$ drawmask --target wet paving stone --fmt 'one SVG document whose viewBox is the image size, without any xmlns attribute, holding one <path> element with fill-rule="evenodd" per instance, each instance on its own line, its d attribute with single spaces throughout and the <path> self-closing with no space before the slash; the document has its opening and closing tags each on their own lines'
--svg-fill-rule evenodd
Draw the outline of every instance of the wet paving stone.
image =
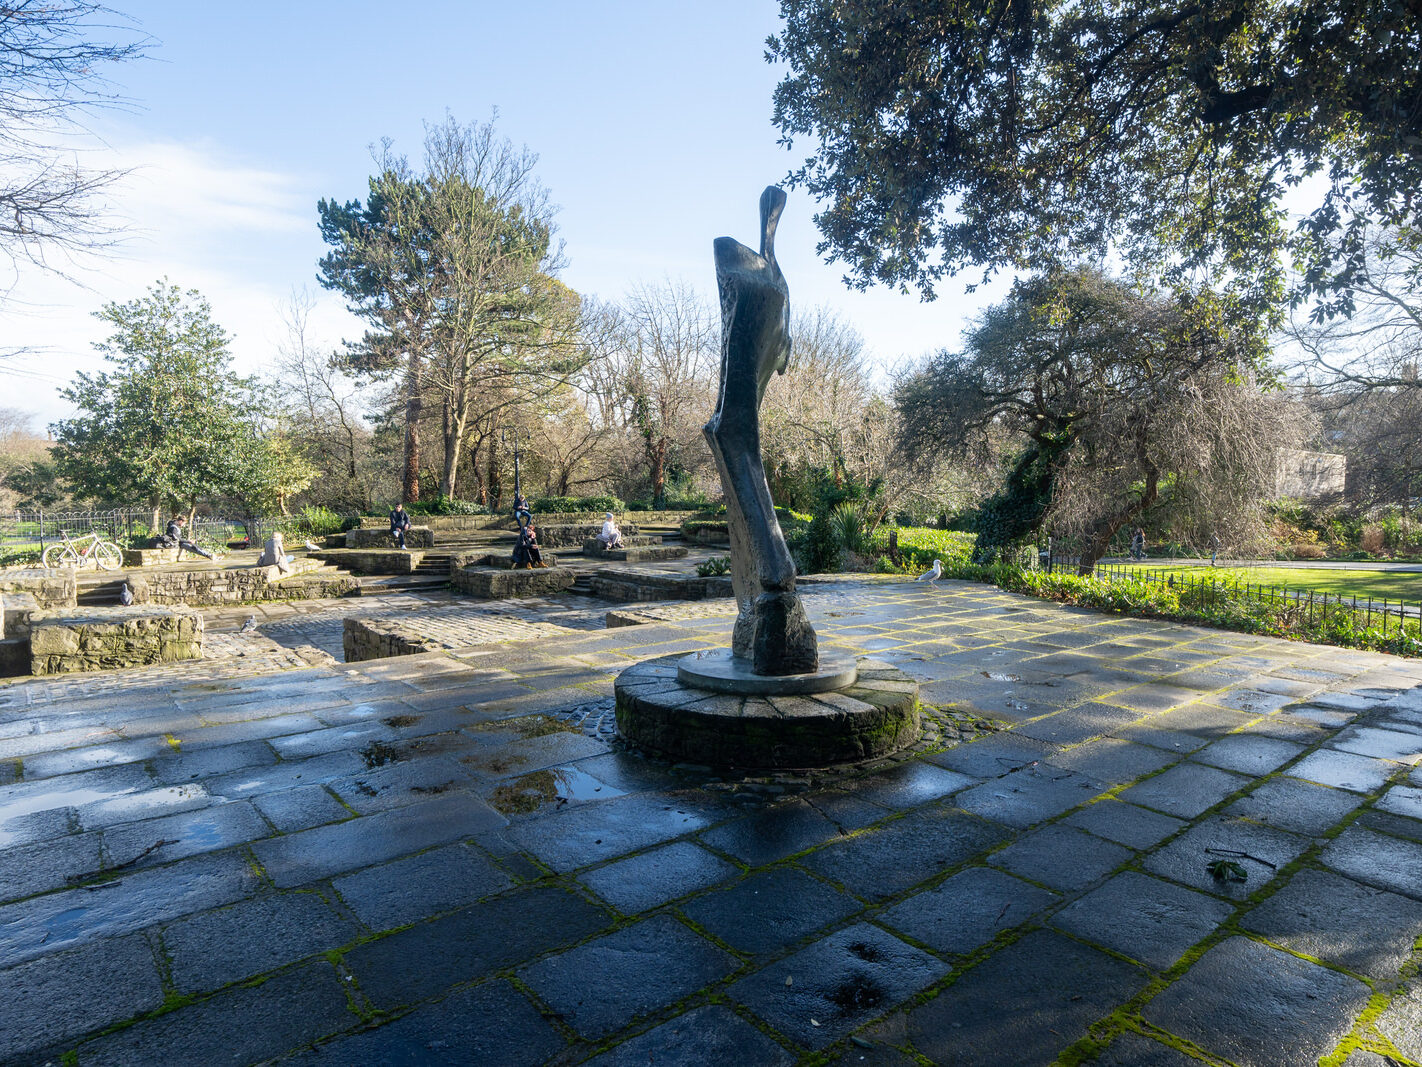
<svg viewBox="0 0 1422 1067">
<path fill-rule="evenodd" d="M 348 1027 L 360 1021 L 348 1005 L 344 984 L 330 963 L 323 960 L 284 971 L 258 985 L 235 987 L 171 1013 L 152 1018 L 79 1046 L 78 1063 L 84 1067 L 127 1067 L 147 1063 L 255 1063 L 271 1058 Z M 262 1025 L 251 1025 L 258 1018 Z"/>
<path fill-rule="evenodd" d="M 1375 1023 L 1376 1028 L 1403 1055 L 1415 1061 L 1422 1061 L 1422 984 L 1414 979 L 1394 998 Z"/>
<path fill-rule="evenodd" d="M 975 784 L 977 779 L 963 773 L 947 770 L 926 762 L 912 761 L 874 774 L 849 779 L 838 784 L 843 792 L 886 809 L 906 809 L 945 798 L 962 789 Z"/>
<path fill-rule="evenodd" d="M 774 862 L 841 836 L 841 827 L 807 802 L 798 799 L 777 802 L 743 818 L 718 826 L 702 834 L 700 840 L 709 847 L 732 856 L 753 867 Z"/>
<path fill-rule="evenodd" d="M 312 1067 L 394 1067 L 441 1064 L 498 1065 L 502 1067 L 531 1067 L 552 1062 L 566 1042 L 529 1001 L 505 981 L 490 981 L 422 1006 L 384 1026 L 332 1040 L 282 1063 Z"/>
<path fill-rule="evenodd" d="M 1200 1061 L 1171 1047 L 1132 1032 L 1126 1032 L 1117 1037 L 1102 1053 L 1088 1062 L 1088 1067 L 1199 1067 Z"/>
<path fill-rule="evenodd" d="M 1298 857 L 1312 843 L 1308 838 L 1257 824 L 1239 817 L 1218 815 L 1199 824 L 1147 856 L 1143 864 L 1148 871 L 1215 895 L 1237 900 L 1244 899 L 1275 878 L 1279 869 Z M 1218 860 L 1239 864 L 1246 872 L 1245 882 L 1213 877 L 1208 865 Z"/>
<path fill-rule="evenodd" d="M 1211 949 L 1183 976 L 1144 1006 L 1142 1014 L 1149 1021 L 1243 1067 L 1276 1067 L 1280 1064 L 1311 1064 L 1333 1049 L 1367 1001 L 1370 989 L 1358 980 L 1242 937 L 1232 937 Z"/>
<path fill-rule="evenodd" d="M 1248 784 L 1249 779 L 1216 768 L 1194 763 L 1181 763 L 1118 794 L 1121 800 L 1187 819 L 1196 817 Z"/>
<path fill-rule="evenodd" d="M 1333 841 L 1319 855 L 1319 862 L 1360 882 L 1401 893 L 1414 899 L 1422 900 L 1422 843 L 1398 839 L 1353 826 Z"/>
<path fill-rule="evenodd" d="M 257 842 L 252 849 L 277 887 L 292 887 L 471 836 L 481 831 L 505 824 L 505 820 L 478 798 L 465 794 L 453 794 L 335 824 Z"/>
<path fill-rule="evenodd" d="M 1055 753 L 1047 758 L 1051 766 L 1078 772 L 1111 786 L 1125 784 L 1143 775 L 1158 771 L 1179 760 L 1181 756 L 1167 753 L 1155 748 L 1114 738 L 1106 738 Z"/>
<path fill-rule="evenodd" d="M 454 985 L 478 979 L 523 962 L 563 945 L 581 940 L 606 927 L 613 916 L 578 896 L 555 888 L 529 888 L 414 926 L 347 951 L 344 960 L 361 989 L 377 1008 L 389 1010 L 433 997 Z"/>
<path fill-rule="evenodd" d="M 881 913 L 880 922 L 940 952 L 966 955 L 1004 932 L 1022 924 L 1052 905 L 1059 899 L 1057 894 L 1026 883 L 992 868 L 974 867 L 960 872 L 933 888 L 919 892 Z"/>
<path fill-rule="evenodd" d="M 523 968 L 518 976 L 559 1014 L 560 1019 L 584 1037 L 595 1038 L 617 1031 L 638 1017 L 676 1001 L 735 970 L 738 961 L 669 916 L 659 915 Z"/>
<path fill-rule="evenodd" d="M 1148 849 L 1188 824 L 1183 820 L 1113 799 L 1103 799 L 1064 819 L 1062 824 L 1086 830 L 1099 837 L 1138 849 Z"/>
<path fill-rule="evenodd" d="M 1055 749 L 1047 744 L 1009 733 L 973 741 L 927 757 L 929 762 L 979 778 L 995 779 L 1035 761 L 1047 759 Z"/>
<path fill-rule="evenodd" d="M 214 852 L 240 844 L 268 837 L 272 830 L 250 802 L 236 802 L 110 828 L 104 831 L 104 843 L 112 864 L 129 863 L 160 842 L 167 842 L 138 861 L 146 867 L 206 852 Z"/>
<path fill-rule="evenodd" d="M 101 851 L 101 833 L 91 833 L 61 838 L 4 850 L 0 855 L 0 867 L 5 873 L 0 882 L 0 904 L 30 896 L 44 891 L 65 887 L 69 879 L 97 870 L 102 866 Z"/>
<path fill-rule="evenodd" d="M 369 867 L 333 881 L 334 888 L 353 913 L 373 931 L 387 930 L 461 907 L 511 887 L 514 881 L 468 845 L 454 844 L 388 863 Z"/>
<path fill-rule="evenodd" d="M 1280 777 L 1267 781 L 1226 808 L 1224 814 L 1238 816 L 1296 833 L 1318 836 L 1335 826 L 1363 801 L 1361 796 L 1344 790 L 1328 788 L 1294 778 Z"/>
<path fill-rule="evenodd" d="M 1330 872 L 1303 869 L 1284 888 L 1248 912 L 1242 919 L 1242 926 L 1300 954 L 1324 960 L 1374 978 L 1391 980 L 1407 960 L 1418 937 L 1422 935 L 1422 902 L 1361 885 Z"/>
<path fill-rule="evenodd" d="M 1052 925 L 1138 960 L 1157 970 L 1166 970 L 1190 948 L 1223 922 L 1233 910 L 1229 904 L 1134 871 L 1125 871 L 1058 912 L 1051 921 Z"/>
<path fill-rule="evenodd" d="M 730 986 L 726 994 L 805 1048 L 821 1049 L 941 978 L 948 972 L 947 964 L 869 924 L 860 924 L 843 929 Z"/>
<path fill-rule="evenodd" d="M 172 981 L 177 990 L 184 994 L 208 991 L 345 944 L 363 933 L 357 924 L 337 914 L 319 895 L 299 891 L 258 897 L 175 922 L 163 930 L 163 944 L 170 958 Z"/>
<path fill-rule="evenodd" d="M 720 810 L 709 810 L 697 803 L 699 795 L 633 795 L 617 797 L 594 805 L 574 806 L 517 824 L 502 833 L 505 838 L 558 871 L 568 871 L 691 834 L 722 817 Z"/>
<path fill-rule="evenodd" d="M 100 882 L 105 888 L 78 888 L 30 898 L 0 908 L 0 960 L 17 963 L 71 946 L 124 934 L 191 913 L 225 905 L 253 894 L 266 886 L 244 856 L 233 853 L 192 857 L 160 868 L 120 873 Z"/>
<path fill-rule="evenodd" d="M 1328 749 L 1321 749 L 1310 754 L 1288 769 L 1289 776 L 1360 793 L 1371 793 L 1381 788 L 1396 768 L 1382 761 L 1367 756 Z"/>
<path fill-rule="evenodd" d="M 961 864 L 1006 839 L 1007 834 L 996 825 L 951 807 L 920 812 L 860 832 L 815 851 L 801 861 L 806 867 L 846 887 L 852 893 L 870 900 L 880 900 Z"/>
<path fill-rule="evenodd" d="M 1237 734 L 1213 742 L 1191 755 L 1193 761 L 1253 776 L 1260 776 L 1270 773 L 1303 751 L 1304 746 L 1284 740 L 1247 734 Z"/>
<path fill-rule="evenodd" d="M 739 951 L 754 954 L 767 954 L 786 948 L 811 933 L 849 916 L 864 908 L 860 901 L 797 869 L 781 867 L 753 874 L 736 884 L 701 896 L 683 906 L 681 911 L 696 924 Z"/>
<path fill-rule="evenodd" d="M 955 802 L 962 808 L 1011 827 L 1025 828 L 1058 815 L 1087 802 L 1107 788 L 1103 782 L 1071 771 L 1059 771 L 1050 765 L 1040 764 L 1022 770 L 1007 777 L 990 781 L 956 795 Z"/>
<path fill-rule="evenodd" d="M 1413 819 L 1422 819 L 1422 787 L 1397 785 L 1391 788 L 1377 803 L 1377 809 Z"/>
<path fill-rule="evenodd" d="M 1088 1026 L 1139 990 L 1148 978 L 1143 970 L 1050 931 L 1033 932 L 973 967 L 929 1002 L 870 1030 L 869 1036 L 893 1043 L 896 1035 L 909 1039 L 920 1053 L 936 1063 L 966 1062 L 978 1067 L 1033 1067 L 1054 1062 L 1058 1052 L 1083 1036 Z"/>
<path fill-rule="evenodd" d="M 653 909 L 669 901 L 740 876 L 739 868 L 691 842 L 676 842 L 613 862 L 581 875 L 580 881 L 624 914 L 632 914 Z"/>
<path fill-rule="evenodd" d="M 990 862 L 1016 874 L 1056 889 L 1081 889 L 1097 881 L 1135 855 L 1131 850 L 1076 829 L 1054 825 L 1028 833 L 1006 848 L 992 855 Z"/>
<path fill-rule="evenodd" d="M 703 1067 L 708 1064 L 753 1064 L 759 1067 L 790 1067 L 798 1058 L 724 1006 L 712 1005 L 689 1011 L 588 1061 L 588 1067 L 646 1067 L 649 1063 L 662 1067 Z"/>
<path fill-rule="evenodd" d="M 161 1006 L 164 995 L 152 950 L 144 937 L 133 935 L 0 970 L 0 1003 L 4 1004 L 5 1025 L 0 1027 L 0 1060 L 14 1064 L 43 1062 L 30 1057 L 55 1042 L 85 1034 Z"/>
<path fill-rule="evenodd" d="M 1073 708 L 1065 709 L 1016 727 L 1015 733 L 1054 745 L 1073 745 L 1106 734 L 1119 727 L 1136 721 L 1140 716 L 1138 712 L 1099 703 L 1086 703 Z"/>
<path fill-rule="evenodd" d="M 1330 744 L 1330 748 L 1386 760 L 1412 764 L 1417 764 L 1422 758 L 1422 733 L 1399 730 L 1387 730 L 1364 726 L 1351 726 L 1340 733 L 1336 739 Z"/>
<path fill-rule="evenodd" d="M 310 785 L 273 793 L 256 795 L 253 799 L 254 806 L 280 833 L 291 833 L 332 822 L 340 821 L 353 817 L 354 813 L 344 805 L 324 786 Z"/>
</svg>

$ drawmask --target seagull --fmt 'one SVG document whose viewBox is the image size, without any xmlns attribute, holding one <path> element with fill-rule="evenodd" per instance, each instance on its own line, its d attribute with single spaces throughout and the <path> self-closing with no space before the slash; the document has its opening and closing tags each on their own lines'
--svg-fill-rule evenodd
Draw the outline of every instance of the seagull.
<svg viewBox="0 0 1422 1067">
<path fill-rule="evenodd" d="M 303 547 L 308 551 L 319 551 L 321 547 L 309 540 L 306 540 Z"/>
<path fill-rule="evenodd" d="M 122 586 L 119 595 L 119 600 L 122 605 L 126 607 L 132 605 L 134 601 L 134 595 L 129 585 L 125 582 Z"/>
<path fill-rule="evenodd" d="M 941 560 L 935 559 L 932 568 L 914 580 L 917 581 L 932 581 L 937 580 L 941 577 L 943 570 L 943 566 Z"/>
<path fill-rule="evenodd" d="M 247 618 L 241 628 L 241 632 L 245 633 L 257 630 L 256 617 L 253 615 Z"/>
</svg>

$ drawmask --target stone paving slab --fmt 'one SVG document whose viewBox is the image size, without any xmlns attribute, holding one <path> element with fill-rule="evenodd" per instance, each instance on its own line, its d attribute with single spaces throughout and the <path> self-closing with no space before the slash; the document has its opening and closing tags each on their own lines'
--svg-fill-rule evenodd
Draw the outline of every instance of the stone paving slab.
<svg viewBox="0 0 1422 1067">
<path fill-rule="evenodd" d="M 209 633 L 230 651 L 214 661 L 0 686 L 0 1063 L 648 1063 L 1004 1063 L 1192 1064 L 1422 1063 L 1417 941 L 1422 927 L 1422 662 L 1098 614 L 959 583 L 839 580 L 806 584 L 806 605 L 827 646 L 878 654 L 918 680 L 941 721 L 968 724 L 872 766 L 745 777 L 648 761 L 610 741 L 611 680 L 624 665 L 728 640 L 726 604 L 661 605 L 639 625 L 600 630 L 605 604 L 491 606 L 464 620 L 436 595 L 262 606 L 244 636 L 245 609 L 209 615 Z M 319 652 L 319 637 L 353 610 L 430 615 L 449 627 L 450 651 L 345 666 Z M 1228 857 L 1247 873 L 1244 882 L 1215 879 L 1205 865 Z"/>
</svg>

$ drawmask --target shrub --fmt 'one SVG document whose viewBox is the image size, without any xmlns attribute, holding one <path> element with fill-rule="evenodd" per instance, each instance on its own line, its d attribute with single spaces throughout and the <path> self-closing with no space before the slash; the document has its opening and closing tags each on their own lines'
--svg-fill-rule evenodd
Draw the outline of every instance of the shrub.
<svg viewBox="0 0 1422 1067">
<path fill-rule="evenodd" d="M 314 537 L 320 537 L 340 532 L 343 524 L 342 517 L 330 509 L 319 506 L 306 506 L 301 511 L 298 517 L 300 525 L 305 533 Z"/>
<path fill-rule="evenodd" d="M 1382 527 L 1377 525 L 1368 525 L 1363 528 L 1359 540 L 1360 548 L 1363 552 L 1373 554 L 1380 554 L 1384 547 L 1384 531 Z"/>
<path fill-rule="evenodd" d="M 626 504 L 620 499 L 610 495 L 582 497 L 560 497 L 554 496 L 539 498 L 530 502 L 533 512 L 550 513 L 621 512 L 628 510 Z"/>
<path fill-rule="evenodd" d="M 712 557 L 702 562 L 697 564 L 695 569 L 698 576 L 703 577 L 708 577 L 724 575 L 729 573 L 731 564 L 729 557 Z"/>
<path fill-rule="evenodd" d="M 1294 558 L 1300 560 L 1311 560 L 1322 559 L 1326 557 L 1326 550 L 1319 544 L 1302 542 L 1291 545 L 1291 552 Z"/>
<path fill-rule="evenodd" d="M 862 553 L 865 548 L 865 532 L 864 519 L 858 508 L 853 503 L 845 502 L 834 507 L 828 516 L 829 525 L 840 545 L 849 552 Z"/>
</svg>

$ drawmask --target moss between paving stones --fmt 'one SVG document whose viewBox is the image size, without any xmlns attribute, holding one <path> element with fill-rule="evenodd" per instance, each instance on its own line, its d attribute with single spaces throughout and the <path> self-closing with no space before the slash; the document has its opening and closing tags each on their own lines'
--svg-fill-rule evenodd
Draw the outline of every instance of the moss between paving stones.
<svg viewBox="0 0 1422 1067">
<path fill-rule="evenodd" d="M 631 741 L 668 757 L 721 767 L 752 768 L 810 767 L 880 758 L 916 742 L 923 732 L 915 684 L 910 677 L 879 661 L 863 660 L 860 682 L 839 694 L 763 698 L 711 693 L 681 685 L 668 676 L 682 656 L 670 656 L 644 662 L 621 672 L 614 687 L 619 731 Z"/>
</svg>

